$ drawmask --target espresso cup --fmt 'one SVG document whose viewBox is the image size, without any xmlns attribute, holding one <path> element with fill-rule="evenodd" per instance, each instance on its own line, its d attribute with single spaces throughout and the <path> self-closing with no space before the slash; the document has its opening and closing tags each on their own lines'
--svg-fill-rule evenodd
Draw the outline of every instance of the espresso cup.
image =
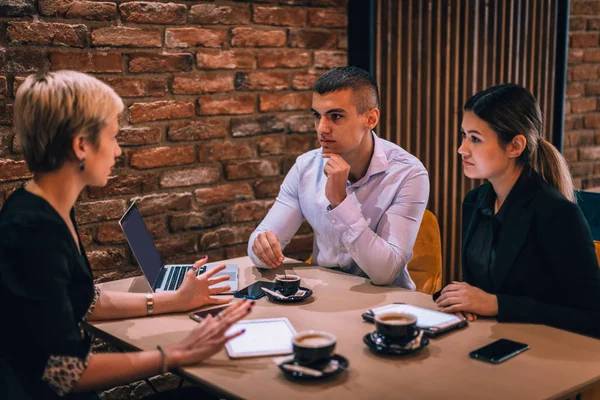
<svg viewBox="0 0 600 400">
<path fill-rule="evenodd" d="M 318 362 L 327 360 L 333 355 L 336 344 L 336 337 L 330 333 L 322 331 L 309 330 L 300 332 L 295 335 L 292 340 L 293 344 L 293 352 L 295 360 L 300 363 L 307 364 L 318 363 Z"/>
<path fill-rule="evenodd" d="M 418 329 L 416 325 L 417 321 L 417 317 L 413 314 L 396 312 L 387 312 L 375 316 L 375 324 L 377 332 L 386 339 L 395 342 L 405 343 L 410 341 L 414 338 L 415 333 Z"/>
<path fill-rule="evenodd" d="M 296 275 L 278 275 L 276 278 L 276 288 L 282 295 L 286 296 L 290 296 L 294 294 L 299 290 L 301 278 Z"/>
</svg>

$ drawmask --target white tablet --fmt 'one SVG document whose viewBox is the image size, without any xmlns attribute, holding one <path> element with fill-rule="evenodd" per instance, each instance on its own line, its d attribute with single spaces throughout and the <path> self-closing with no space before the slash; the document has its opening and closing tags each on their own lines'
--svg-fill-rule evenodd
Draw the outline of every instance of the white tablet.
<svg viewBox="0 0 600 400">
<path fill-rule="evenodd" d="M 292 338 L 297 333 L 287 318 L 273 318 L 271 319 L 243 320 L 233 325 L 226 333 L 229 334 L 236 332 L 242 329 L 246 329 L 246 332 L 240 336 L 230 341 L 226 345 L 226 349 L 230 358 L 238 358 L 264 356 L 292 354 Z"/>
</svg>

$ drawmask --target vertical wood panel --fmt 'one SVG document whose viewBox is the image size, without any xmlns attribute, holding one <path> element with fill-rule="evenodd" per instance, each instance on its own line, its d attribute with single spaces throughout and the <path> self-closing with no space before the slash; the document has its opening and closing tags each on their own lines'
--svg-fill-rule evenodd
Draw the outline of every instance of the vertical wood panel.
<svg viewBox="0 0 600 400">
<path fill-rule="evenodd" d="M 382 105 L 382 120 L 377 130 L 380 136 L 398 144 L 419 158 L 429 171 L 431 186 L 429 207 L 438 216 L 442 235 L 445 282 L 460 278 L 461 202 L 467 192 L 481 183 L 464 177 L 457 149 L 460 143 L 460 127 L 464 102 L 473 94 L 495 84 L 510 82 L 519 83 L 532 91 L 540 103 L 545 120 L 545 133 L 549 140 L 552 123 L 553 86 L 555 58 L 557 0 L 376 0 L 376 60 L 375 64 L 376 78 L 380 85 Z"/>
</svg>

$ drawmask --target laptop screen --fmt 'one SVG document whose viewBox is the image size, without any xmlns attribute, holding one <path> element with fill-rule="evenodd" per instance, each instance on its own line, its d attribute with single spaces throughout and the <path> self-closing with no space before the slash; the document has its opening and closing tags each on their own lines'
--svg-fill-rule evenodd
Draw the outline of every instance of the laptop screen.
<svg viewBox="0 0 600 400">
<path fill-rule="evenodd" d="M 152 287 L 155 283 L 163 264 L 158 251 L 138 209 L 134 203 L 121 219 L 120 224 L 127 240 L 139 265 Z"/>
</svg>

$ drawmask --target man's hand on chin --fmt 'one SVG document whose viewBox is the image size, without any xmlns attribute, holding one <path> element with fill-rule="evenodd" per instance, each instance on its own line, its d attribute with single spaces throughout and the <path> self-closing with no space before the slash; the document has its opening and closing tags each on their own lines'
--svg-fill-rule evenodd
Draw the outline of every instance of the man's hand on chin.
<svg viewBox="0 0 600 400">
<path fill-rule="evenodd" d="M 327 153 L 323 152 L 322 158 L 329 158 L 329 159 L 324 168 L 324 173 L 328 179 L 325 188 L 325 194 L 330 203 L 331 207 L 334 208 L 342 202 L 346 197 L 346 184 L 348 180 L 350 169 L 349 165 L 340 155 L 332 153 Z"/>
</svg>

